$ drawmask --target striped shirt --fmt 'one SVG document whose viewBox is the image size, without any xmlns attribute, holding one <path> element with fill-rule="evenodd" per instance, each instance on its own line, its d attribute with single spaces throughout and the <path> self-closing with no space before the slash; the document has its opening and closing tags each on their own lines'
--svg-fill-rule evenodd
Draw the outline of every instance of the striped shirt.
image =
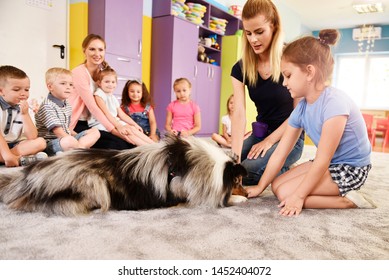
<svg viewBox="0 0 389 280">
<path fill-rule="evenodd" d="M 70 129 L 69 129 L 72 110 L 71 106 L 67 100 L 62 101 L 55 97 L 50 93 L 48 95 L 42 103 L 38 111 L 35 116 L 36 124 L 38 131 L 38 136 L 48 140 L 57 138 L 57 136 L 53 133 L 53 129 L 57 127 L 61 127 L 66 133 L 70 135 Z"/>
</svg>

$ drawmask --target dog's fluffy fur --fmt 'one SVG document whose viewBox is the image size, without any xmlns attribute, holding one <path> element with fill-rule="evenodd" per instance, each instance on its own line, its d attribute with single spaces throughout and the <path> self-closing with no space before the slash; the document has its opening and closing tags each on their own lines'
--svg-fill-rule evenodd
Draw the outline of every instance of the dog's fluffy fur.
<svg viewBox="0 0 389 280">
<path fill-rule="evenodd" d="M 236 203 L 230 201 L 232 189 L 240 184 L 240 177 L 246 175 L 246 170 L 238 164 L 221 149 L 204 140 L 192 137 L 188 139 L 168 137 L 159 143 L 147 145 L 124 151 L 106 150 L 75 150 L 30 165 L 10 173 L 0 175 L 0 200 L 7 204 L 10 208 L 27 211 L 41 211 L 48 214 L 57 214 L 70 216 L 89 212 L 95 209 L 106 211 L 110 209 L 125 210 L 147 209 L 172 206 L 185 201 L 190 206 L 200 206 L 221 207 Z M 241 196 L 238 202 L 247 199 Z"/>
</svg>

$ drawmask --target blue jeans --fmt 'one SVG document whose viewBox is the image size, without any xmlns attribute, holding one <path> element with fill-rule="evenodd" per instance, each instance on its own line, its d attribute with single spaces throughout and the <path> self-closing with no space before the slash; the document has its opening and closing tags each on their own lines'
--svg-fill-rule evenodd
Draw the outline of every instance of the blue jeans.
<svg viewBox="0 0 389 280">
<path fill-rule="evenodd" d="M 264 172 L 269 159 L 274 151 L 278 145 L 278 142 L 271 147 L 266 153 L 263 157 L 259 157 L 256 159 L 247 159 L 247 156 L 252 146 L 262 141 L 265 138 L 258 138 L 252 135 L 245 140 L 243 144 L 241 157 L 242 161 L 241 163 L 246 169 L 249 175 L 243 178 L 243 184 L 247 186 L 250 185 L 256 185 L 259 181 L 261 177 Z M 281 174 L 289 170 L 289 166 L 296 162 L 301 157 L 304 145 L 304 139 L 299 138 L 296 144 L 287 158 L 279 174 Z"/>
<path fill-rule="evenodd" d="M 47 147 L 46 147 L 45 151 L 49 156 L 53 156 L 54 155 L 58 152 L 63 152 L 63 150 L 60 144 L 60 140 L 63 138 L 57 138 L 55 139 L 54 139 L 47 141 Z M 74 136 L 73 137 L 78 140 L 82 137 L 86 135 L 86 131 L 82 131 Z"/>
</svg>

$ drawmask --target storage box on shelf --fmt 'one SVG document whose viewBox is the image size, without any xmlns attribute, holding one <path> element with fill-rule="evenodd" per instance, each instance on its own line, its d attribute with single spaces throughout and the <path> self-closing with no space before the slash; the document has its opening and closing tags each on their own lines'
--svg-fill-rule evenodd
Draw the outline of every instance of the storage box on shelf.
<svg viewBox="0 0 389 280">
<path fill-rule="evenodd" d="M 173 7 L 175 1 L 154 1 L 153 6 L 152 40 L 151 91 L 156 105 L 155 110 L 159 129 L 163 131 L 166 117 L 166 108 L 169 103 L 176 98 L 173 88 L 173 83 L 176 78 L 187 77 L 192 82 L 192 99 L 200 106 L 202 117 L 202 128 L 198 135 L 203 136 L 209 136 L 214 132 L 218 131 L 219 118 L 221 71 L 221 54 L 229 50 L 222 47 L 222 32 L 211 30 L 215 26 L 210 26 L 212 17 L 225 19 L 229 22 L 225 27 L 225 34 L 234 34 L 241 26 L 240 20 L 227 12 L 202 0 L 194 0 L 189 2 L 204 6 L 203 11 L 200 15 L 201 19 L 189 20 L 180 13 L 179 17 Z M 206 56 L 215 61 L 215 64 L 205 63 L 198 60 L 198 48 L 199 44 L 204 47 Z M 216 45 L 210 46 L 201 40 L 201 38 L 209 38 L 216 35 Z"/>
<path fill-rule="evenodd" d="M 206 1 L 202 0 L 189 0 L 185 2 L 185 6 L 191 3 L 205 7 L 205 14 L 200 14 L 201 20 L 191 20 L 191 17 L 188 17 L 188 13 L 191 14 L 190 10 L 185 10 L 187 17 L 179 16 L 181 18 L 199 26 L 199 38 L 201 37 L 205 38 L 214 35 L 218 35 L 217 43 L 218 43 L 221 50 L 221 36 L 226 35 L 233 35 L 238 30 L 242 28 L 241 20 L 228 12 L 223 10 L 216 6 L 210 4 Z M 153 18 L 172 15 L 175 16 L 177 12 L 172 8 L 176 1 L 162 0 L 164 1 L 157 1 L 153 2 L 153 10 L 152 14 Z M 221 59 L 220 50 L 213 48 L 206 48 L 206 54 L 211 57 L 215 57 L 217 64 L 220 65 Z M 215 22 L 218 19 L 228 22 L 227 23 L 223 32 L 219 27 L 215 27 Z M 193 13 L 197 13 L 197 11 L 192 11 Z M 183 3 L 181 0 L 179 3 Z"/>
<path fill-rule="evenodd" d="M 89 33 L 97 34 L 101 36 L 105 39 L 107 47 L 106 52 L 106 60 L 111 67 L 114 68 L 118 75 L 118 84 L 114 94 L 121 99 L 122 90 L 127 80 L 132 79 L 140 79 L 142 74 L 142 63 L 141 59 L 142 53 L 142 31 L 143 9 L 143 0 L 132 1 L 122 0 L 88 0 L 88 25 Z"/>
</svg>

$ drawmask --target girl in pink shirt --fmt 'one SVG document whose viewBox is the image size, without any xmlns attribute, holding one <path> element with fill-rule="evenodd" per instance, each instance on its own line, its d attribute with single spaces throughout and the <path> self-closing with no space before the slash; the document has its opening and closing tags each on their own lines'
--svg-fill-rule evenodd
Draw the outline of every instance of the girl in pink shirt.
<svg viewBox="0 0 389 280">
<path fill-rule="evenodd" d="M 175 80 L 173 87 L 174 91 L 176 95 L 177 99 L 169 104 L 167 108 L 167 113 L 165 127 L 166 131 L 177 136 L 189 137 L 188 136 L 196 134 L 201 128 L 201 118 L 200 109 L 198 105 L 190 99 L 191 91 L 191 84 L 189 80 L 185 78 L 180 78 Z"/>
</svg>

